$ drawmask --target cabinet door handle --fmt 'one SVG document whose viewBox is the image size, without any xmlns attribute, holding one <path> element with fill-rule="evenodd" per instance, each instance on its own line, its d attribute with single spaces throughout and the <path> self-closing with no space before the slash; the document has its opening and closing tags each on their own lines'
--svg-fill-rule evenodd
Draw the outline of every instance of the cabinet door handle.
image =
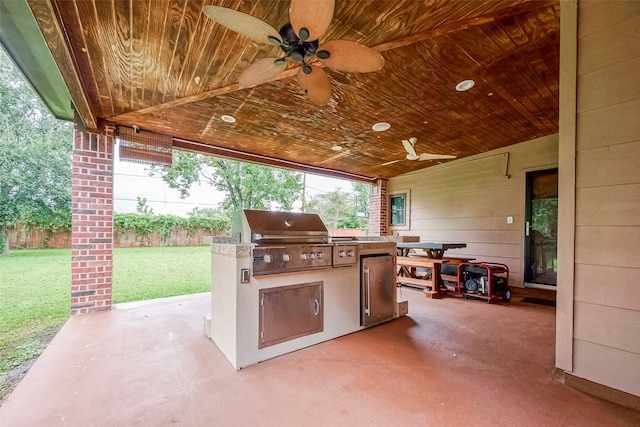
<svg viewBox="0 0 640 427">
<path fill-rule="evenodd" d="M 319 314 L 320 306 L 318 299 L 314 299 L 314 315 L 317 316 Z"/>
<path fill-rule="evenodd" d="M 370 274 L 369 269 L 367 266 L 364 270 L 366 289 L 366 305 L 365 310 L 364 310 L 367 315 L 370 316 Z"/>
</svg>

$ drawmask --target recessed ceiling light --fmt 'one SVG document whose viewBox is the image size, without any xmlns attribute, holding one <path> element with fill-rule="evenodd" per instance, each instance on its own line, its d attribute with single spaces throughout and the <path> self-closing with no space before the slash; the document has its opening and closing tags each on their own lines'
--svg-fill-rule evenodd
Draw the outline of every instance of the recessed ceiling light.
<svg viewBox="0 0 640 427">
<path fill-rule="evenodd" d="M 462 91 L 466 91 L 472 88 L 475 84 L 476 83 L 472 80 L 463 80 L 456 85 L 456 90 L 462 92 Z"/>
<path fill-rule="evenodd" d="M 236 122 L 236 118 L 230 115 L 222 115 L 221 118 L 222 121 L 229 123 L 234 123 Z"/>
<path fill-rule="evenodd" d="M 379 122 L 381 123 L 377 123 L 372 126 L 372 130 L 379 132 L 388 130 L 391 126 L 389 123 L 383 122 Z"/>
<path fill-rule="evenodd" d="M 343 147 L 339 145 L 335 145 L 331 148 L 333 149 L 331 150 L 338 151 L 342 150 Z"/>
</svg>

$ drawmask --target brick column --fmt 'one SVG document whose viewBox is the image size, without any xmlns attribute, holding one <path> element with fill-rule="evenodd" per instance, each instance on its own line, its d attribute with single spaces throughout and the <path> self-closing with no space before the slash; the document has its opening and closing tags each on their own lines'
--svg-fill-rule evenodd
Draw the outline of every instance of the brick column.
<svg viewBox="0 0 640 427">
<path fill-rule="evenodd" d="M 369 235 L 374 236 L 383 236 L 388 235 L 389 227 L 388 202 L 388 179 L 379 179 L 376 184 L 370 188 L 369 203 Z"/>
<path fill-rule="evenodd" d="M 72 254 L 71 313 L 75 315 L 111 309 L 112 299 L 112 259 L 113 237 L 113 128 L 107 128 L 105 136 L 75 131 L 72 169 Z"/>
</svg>

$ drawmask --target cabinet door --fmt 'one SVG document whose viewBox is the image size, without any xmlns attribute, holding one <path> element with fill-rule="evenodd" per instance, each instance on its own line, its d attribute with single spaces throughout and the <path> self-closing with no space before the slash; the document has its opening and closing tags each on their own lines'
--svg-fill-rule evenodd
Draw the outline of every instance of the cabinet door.
<svg viewBox="0 0 640 427">
<path fill-rule="evenodd" d="M 361 297 L 363 304 L 361 311 L 361 324 L 366 327 L 375 325 L 392 319 L 394 314 L 396 296 L 396 279 L 392 256 L 387 255 L 383 256 L 362 257 L 362 265 L 361 278 Z"/>
<path fill-rule="evenodd" d="M 259 339 L 258 348 L 262 348 L 303 336 L 323 331 L 323 281 L 314 282 L 260 290 L 259 295 Z"/>
</svg>

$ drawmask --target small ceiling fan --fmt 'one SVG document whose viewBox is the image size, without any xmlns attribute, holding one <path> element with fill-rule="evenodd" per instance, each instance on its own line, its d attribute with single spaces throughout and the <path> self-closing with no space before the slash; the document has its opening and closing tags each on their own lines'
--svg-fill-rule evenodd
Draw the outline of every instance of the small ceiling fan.
<svg viewBox="0 0 640 427">
<path fill-rule="evenodd" d="M 376 51 L 359 43 L 343 40 L 332 40 L 319 45 L 319 39 L 327 30 L 333 17 L 335 0 L 291 0 L 289 12 L 290 22 L 277 31 L 269 24 L 255 17 L 236 10 L 212 5 L 204 6 L 203 13 L 218 24 L 258 42 L 279 46 L 284 53 L 284 57 L 271 57 L 260 59 L 249 66 L 241 75 L 238 84 L 242 89 L 265 83 L 287 69 L 287 58 L 301 65 L 297 77 L 298 84 L 305 92 L 313 103 L 320 106 L 329 102 L 331 91 L 328 77 L 324 69 L 312 63 L 317 59 L 328 68 L 340 71 L 358 73 L 379 71 L 384 65 L 384 58 Z"/>
<path fill-rule="evenodd" d="M 418 155 L 415 149 L 415 145 L 417 141 L 417 137 L 412 137 L 407 140 L 402 140 L 402 143 L 407 153 L 405 159 L 414 161 L 417 160 L 421 161 L 430 160 L 453 159 L 458 157 L 454 155 L 450 155 L 427 153 L 423 153 Z M 384 166 L 392 164 L 400 161 L 404 159 L 399 159 L 388 162 L 381 164 Z"/>
</svg>

